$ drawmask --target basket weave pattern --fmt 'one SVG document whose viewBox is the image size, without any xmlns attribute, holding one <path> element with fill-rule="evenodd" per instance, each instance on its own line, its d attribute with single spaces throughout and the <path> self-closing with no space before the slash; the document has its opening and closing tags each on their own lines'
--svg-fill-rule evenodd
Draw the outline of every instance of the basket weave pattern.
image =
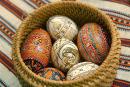
<svg viewBox="0 0 130 87">
<path fill-rule="evenodd" d="M 116 27 L 112 22 L 108 16 L 107 16 L 102 12 L 90 5 L 88 5 L 76 2 L 59 2 L 57 3 L 49 4 L 41 7 L 36 10 L 32 13 L 25 19 L 17 30 L 17 32 L 13 42 L 13 51 L 12 55 L 15 69 L 16 69 L 17 75 L 23 87 L 67 87 L 110 87 L 116 75 L 116 72 L 118 68 L 119 62 L 119 58 L 121 43 L 119 37 L 119 35 L 116 29 Z M 50 17 L 55 15 L 62 15 L 70 17 L 73 21 L 75 21 L 78 25 L 80 27 L 86 23 L 87 22 L 95 22 L 103 26 L 104 28 L 109 30 L 111 35 L 111 41 L 112 39 L 111 47 L 109 53 L 107 57 L 97 70 L 91 74 L 86 76 L 83 78 L 78 80 L 66 81 L 56 81 L 45 79 L 35 74 L 30 70 L 28 68 L 24 63 L 21 57 L 20 52 L 20 48 L 27 36 L 33 29 L 40 28 L 46 29 L 45 24 L 46 26 L 46 22 L 49 18 Z"/>
</svg>

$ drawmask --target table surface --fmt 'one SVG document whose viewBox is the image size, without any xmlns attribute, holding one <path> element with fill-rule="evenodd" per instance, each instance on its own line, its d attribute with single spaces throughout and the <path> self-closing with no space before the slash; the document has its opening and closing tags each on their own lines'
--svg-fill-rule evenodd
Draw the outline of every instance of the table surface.
<svg viewBox="0 0 130 87">
<path fill-rule="evenodd" d="M 62 1 L 60 0 L 0 0 L 0 87 L 21 87 L 21 86 L 16 76 L 15 75 L 15 71 L 13 67 L 13 64 L 11 56 L 12 51 L 11 50 L 12 41 L 16 31 L 18 27 L 24 19 L 30 13 L 35 9 L 39 7 L 48 3 L 52 3 L 58 1 Z M 121 45 L 120 64 L 118 71 L 117 70 L 117 75 L 113 83 L 113 87 L 130 87 L 130 2 L 129 2 L 130 0 L 77 0 L 77 1 L 85 3 L 89 3 L 97 7 L 103 11 L 107 13 L 106 14 L 110 16 L 110 17 L 117 26 L 118 30 L 120 34 L 121 41 L 122 47 Z"/>
</svg>

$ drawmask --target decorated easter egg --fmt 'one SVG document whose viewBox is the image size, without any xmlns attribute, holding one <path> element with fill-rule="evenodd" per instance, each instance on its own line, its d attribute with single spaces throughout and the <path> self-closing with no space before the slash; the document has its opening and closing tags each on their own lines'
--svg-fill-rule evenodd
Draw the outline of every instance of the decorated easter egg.
<svg viewBox="0 0 130 87">
<path fill-rule="evenodd" d="M 47 66 L 47 65 L 49 61 L 51 51 L 52 43 L 51 45 L 51 40 L 49 35 L 45 30 L 41 29 L 36 29 L 32 31 L 27 37 L 27 38 L 23 44 L 21 50 L 21 55 L 25 63 L 32 71 L 36 72 L 42 68 L 46 66 Z"/>
<path fill-rule="evenodd" d="M 107 55 L 109 50 L 109 47 L 108 42 L 106 36 L 102 30 L 103 30 L 98 24 L 94 23 L 88 23 L 84 25 L 81 29 L 78 34 L 77 43 L 80 53 L 85 60 L 86 58 L 86 60 L 97 64 L 101 64 Z"/>
<path fill-rule="evenodd" d="M 93 73 L 98 67 L 99 66 L 91 62 L 82 62 L 80 63 L 79 63 L 75 65 L 68 71 L 66 79 L 69 80 L 74 80 L 83 78 L 89 74 Z"/>
<path fill-rule="evenodd" d="M 78 33 L 78 29 L 76 24 L 69 18 L 65 16 L 59 16 L 58 15 L 50 17 L 47 23 L 47 29 L 52 37 L 53 38 L 56 40 L 60 38 L 64 37 L 70 40 L 74 40 L 73 39 Z"/>
<path fill-rule="evenodd" d="M 58 80 L 56 81 L 61 80 L 65 80 L 65 77 L 63 73 L 59 70 L 55 68 L 43 68 L 45 69 L 41 69 L 38 74 L 39 75 L 42 77 L 46 78 L 47 79 L 54 80 Z"/>
<path fill-rule="evenodd" d="M 79 59 L 79 54 L 77 46 L 71 41 L 65 38 L 60 38 L 62 39 L 58 39 L 54 44 L 52 48 L 51 55 L 52 62 L 56 68 L 63 70 L 61 71 L 66 71 L 72 67 L 74 65 L 78 63 L 80 58 Z"/>
</svg>

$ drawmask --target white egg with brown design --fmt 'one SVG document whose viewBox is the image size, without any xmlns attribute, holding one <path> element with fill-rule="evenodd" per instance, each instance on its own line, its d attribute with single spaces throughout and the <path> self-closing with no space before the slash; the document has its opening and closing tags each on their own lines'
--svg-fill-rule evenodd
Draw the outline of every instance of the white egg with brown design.
<svg viewBox="0 0 130 87">
<path fill-rule="evenodd" d="M 59 70 L 65 71 L 69 70 L 72 66 L 78 63 L 80 58 L 79 56 L 79 52 L 77 46 L 71 41 L 65 38 L 60 38 L 62 39 L 58 39 L 54 44 L 52 48 L 51 55 L 52 62 L 56 68 L 61 69 Z"/>
<path fill-rule="evenodd" d="M 63 37 L 69 39 L 69 40 L 73 40 L 78 33 L 78 29 L 76 23 L 69 18 L 65 16 L 55 15 L 57 16 L 54 16 L 50 17 L 48 21 L 47 22 L 47 29 L 52 37 L 52 38 L 56 40 Z"/>
<path fill-rule="evenodd" d="M 85 77 L 89 74 L 93 73 L 98 67 L 99 66 L 91 62 L 82 62 L 80 63 L 79 63 L 75 65 L 68 71 L 67 75 L 66 80 L 73 80 L 80 79 Z"/>
</svg>

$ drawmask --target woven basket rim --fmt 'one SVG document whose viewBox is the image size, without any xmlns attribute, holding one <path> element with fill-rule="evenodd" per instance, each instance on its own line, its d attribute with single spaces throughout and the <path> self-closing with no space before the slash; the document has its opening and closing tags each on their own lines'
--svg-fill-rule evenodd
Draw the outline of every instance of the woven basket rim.
<svg viewBox="0 0 130 87">
<path fill-rule="evenodd" d="M 34 12 L 32 13 L 37 14 L 35 13 L 41 9 L 46 8 L 48 8 L 53 5 L 62 4 L 68 4 L 81 5 L 85 7 L 87 6 L 88 7 L 94 9 L 104 16 L 105 20 L 106 18 L 108 22 L 110 26 L 109 26 L 111 30 L 110 31 L 112 39 L 111 47 L 108 55 L 104 61 L 95 72 L 89 75 L 84 78 L 76 80 L 64 81 L 56 81 L 43 78 L 37 75 L 30 70 L 28 68 L 24 63 L 22 60 L 20 53 L 20 44 L 21 42 L 19 41 L 21 33 L 20 31 L 22 30 L 22 27 L 26 21 L 27 20 L 31 17 L 29 16 L 25 19 L 17 30 L 17 33 L 15 39 L 16 43 L 14 43 L 15 45 L 15 47 L 18 59 L 16 60 L 20 63 L 21 67 L 22 67 L 28 72 L 30 76 L 39 80 L 46 81 L 47 83 L 58 84 L 71 84 L 82 81 L 85 79 L 87 79 L 94 75 L 96 75 L 97 72 L 100 72 L 101 68 L 103 68 L 108 60 L 109 60 L 109 56 L 111 56 L 111 53 L 112 55 L 114 49 L 113 47 L 116 42 L 115 41 L 116 37 L 114 33 L 115 31 L 116 33 L 115 29 L 115 25 L 113 25 L 111 19 L 103 12 L 99 10 L 95 7 L 91 6 L 93 5 L 87 4 L 86 4 L 79 2 L 65 1 L 66 2 L 62 2 L 50 3 L 46 5 L 42 6 L 34 11 Z M 117 37 L 119 37 L 118 34 Z M 120 42 L 119 40 L 118 42 Z"/>
</svg>

